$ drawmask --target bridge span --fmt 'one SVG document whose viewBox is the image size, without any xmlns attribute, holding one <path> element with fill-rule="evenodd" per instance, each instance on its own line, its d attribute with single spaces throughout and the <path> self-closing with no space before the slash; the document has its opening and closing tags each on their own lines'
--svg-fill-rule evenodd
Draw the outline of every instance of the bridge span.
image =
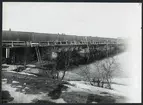
<svg viewBox="0 0 143 105">
<path fill-rule="evenodd" d="M 36 43 L 31 41 L 2 41 L 2 46 L 3 48 L 7 48 L 10 47 L 8 48 L 19 47 L 33 47 L 37 46 L 42 47 L 59 46 L 79 46 L 92 45 L 90 46 L 99 45 L 108 45 L 106 44 L 111 45 L 122 45 L 125 43 L 117 42 L 107 42 L 109 41 L 103 42 L 102 41 L 100 42 L 101 41 L 95 42 L 81 41 L 80 42 L 74 41 L 41 41 Z"/>
<path fill-rule="evenodd" d="M 8 37 L 7 34 L 3 34 L 2 47 L 3 51 L 3 59 L 9 59 L 10 62 L 15 62 L 19 61 L 24 62 L 25 58 L 25 56 L 27 56 L 26 59 L 34 58 L 34 59 L 39 61 L 37 62 L 40 62 L 46 58 L 45 56 L 48 56 L 47 60 L 49 61 L 53 59 L 56 57 L 61 55 L 61 53 L 67 53 L 71 52 L 73 57 L 80 59 L 80 57 L 85 58 L 87 58 L 87 56 L 90 58 L 95 60 L 96 59 L 100 56 L 104 56 L 104 58 L 107 54 L 108 52 L 108 55 L 123 51 L 125 50 L 125 45 L 124 41 L 120 39 L 110 38 L 103 38 L 95 37 L 91 38 L 85 37 L 80 37 L 80 36 L 73 40 L 73 39 L 73 37 L 67 38 L 67 39 L 63 37 L 65 39 L 63 40 L 59 39 L 59 37 L 51 40 L 50 41 L 49 37 L 47 38 L 48 35 L 45 37 L 44 38 L 41 33 L 41 38 L 42 36 L 43 38 L 43 40 L 38 40 L 39 38 L 35 40 L 35 37 L 33 41 L 33 38 L 29 39 L 25 39 L 18 36 L 14 39 L 12 39 L 12 36 L 11 36 L 11 40 L 10 38 L 6 38 Z M 14 36 L 15 34 L 17 35 L 18 35 L 17 33 L 14 34 L 11 34 Z M 17 38 L 18 37 L 20 40 L 17 40 Z M 79 58 L 75 56 L 80 56 Z M 50 39 L 52 37 L 51 35 Z M 71 38 L 72 38 L 72 40 L 70 40 Z M 55 54 L 56 56 L 53 55 Z"/>
</svg>

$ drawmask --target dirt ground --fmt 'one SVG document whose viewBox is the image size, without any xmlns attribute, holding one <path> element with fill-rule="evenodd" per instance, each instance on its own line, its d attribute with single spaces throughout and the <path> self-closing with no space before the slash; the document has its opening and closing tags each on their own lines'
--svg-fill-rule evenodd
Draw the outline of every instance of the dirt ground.
<svg viewBox="0 0 143 105">
<path fill-rule="evenodd" d="M 13 93 L 11 96 L 16 92 L 21 93 L 26 95 L 25 98 L 31 97 L 32 94 L 34 98 L 28 103 L 121 103 L 125 101 L 124 97 L 119 97 L 108 94 L 110 93 L 103 92 L 101 93 L 102 95 L 97 94 L 93 94 L 83 91 L 70 91 L 72 92 L 67 91 L 69 87 L 65 86 L 68 85 L 71 85 L 69 86 L 75 87 L 75 86 L 67 82 L 62 82 L 58 80 L 53 79 L 48 77 L 42 77 L 33 75 L 21 74 L 14 72 L 12 72 L 2 71 L 2 80 L 7 80 L 5 85 L 9 85 L 9 89 L 15 89 Z M 24 101 L 22 101 L 27 99 L 22 99 L 15 101 L 15 100 L 10 103 L 21 103 L 21 100 L 24 104 Z M 38 99 L 34 96 L 38 96 L 39 94 L 41 98 Z M 3 84 L 2 87 L 3 90 L 5 88 Z M 15 98 L 19 98 L 20 96 L 18 97 L 13 97 Z M 53 101 L 55 100 L 60 100 L 58 101 Z M 65 85 L 62 84 L 67 84 Z M 44 96 L 42 95 L 45 94 Z M 9 91 L 8 89 L 7 91 Z M 20 95 L 22 94 L 18 94 Z"/>
</svg>

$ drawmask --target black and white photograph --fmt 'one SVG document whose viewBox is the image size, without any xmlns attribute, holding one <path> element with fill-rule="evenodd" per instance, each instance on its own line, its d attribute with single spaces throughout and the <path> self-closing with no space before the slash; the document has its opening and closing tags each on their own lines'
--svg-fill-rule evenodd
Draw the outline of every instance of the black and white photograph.
<svg viewBox="0 0 143 105">
<path fill-rule="evenodd" d="M 142 24 L 141 26 L 142 13 L 141 9 L 143 4 L 139 3 L 113 3 L 87 2 L 89 3 L 81 2 L 37 2 L 2 2 L 2 53 L 1 57 L 2 67 L 1 73 L 2 103 L 41 103 L 45 104 L 54 103 L 82 103 L 86 104 L 91 103 L 91 104 L 106 103 L 141 103 L 141 38 Z"/>
</svg>

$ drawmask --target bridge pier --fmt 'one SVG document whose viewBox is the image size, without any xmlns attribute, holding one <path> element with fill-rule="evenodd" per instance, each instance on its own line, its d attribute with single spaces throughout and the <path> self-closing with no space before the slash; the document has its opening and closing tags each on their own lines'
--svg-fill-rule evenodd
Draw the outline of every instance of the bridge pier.
<svg viewBox="0 0 143 105">
<path fill-rule="evenodd" d="M 10 48 L 6 48 L 6 58 L 9 58 L 10 56 Z"/>
<path fill-rule="evenodd" d="M 6 62 L 7 64 L 11 63 L 10 60 L 11 62 L 10 57 L 10 48 L 6 48 Z"/>
</svg>

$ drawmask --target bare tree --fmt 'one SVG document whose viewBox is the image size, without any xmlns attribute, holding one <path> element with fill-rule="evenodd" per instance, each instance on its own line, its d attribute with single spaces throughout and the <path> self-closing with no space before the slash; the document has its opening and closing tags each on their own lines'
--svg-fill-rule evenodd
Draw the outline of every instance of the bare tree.
<svg viewBox="0 0 143 105">
<path fill-rule="evenodd" d="M 66 54 L 65 58 L 66 56 L 64 66 L 63 77 L 62 75 L 61 80 L 63 80 L 65 76 L 66 72 L 67 71 L 68 71 L 70 65 L 71 59 L 71 53 L 72 52 L 68 51 L 67 50 Z"/>
<path fill-rule="evenodd" d="M 113 77 L 114 77 L 114 73 L 116 73 L 116 71 L 120 69 L 120 66 L 115 57 L 110 57 L 110 58 L 102 60 L 103 61 L 98 61 L 93 64 L 95 66 L 94 70 L 91 71 L 89 65 L 87 65 L 81 68 L 80 76 L 81 74 L 86 80 L 87 81 L 92 85 L 95 85 L 97 82 L 97 86 L 100 87 L 104 87 L 105 84 L 107 84 L 107 88 L 111 89 L 111 85 Z"/>
<path fill-rule="evenodd" d="M 71 59 L 71 52 L 69 51 L 65 52 L 60 52 L 63 54 L 59 55 L 61 54 L 57 55 L 63 59 L 62 60 L 64 60 L 64 63 L 63 70 L 61 70 L 56 66 L 62 66 L 60 64 L 61 60 L 56 59 L 58 61 L 56 61 L 54 66 L 53 67 L 51 74 L 52 75 L 54 76 L 52 77 L 58 79 L 63 80 L 65 76 L 65 75 L 69 68 Z M 60 78 L 60 74 L 61 72 L 62 76 Z M 62 58 L 62 57 L 63 57 L 64 58 Z"/>
<path fill-rule="evenodd" d="M 101 65 L 101 61 L 98 61 L 92 64 L 94 67 L 94 69 L 93 70 L 89 70 L 92 69 L 88 67 L 88 69 L 86 68 L 81 72 L 85 72 L 86 77 L 85 75 L 85 77 L 91 78 L 87 80 L 89 81 L 91 85 L 96 85 L 96 83 L 98 87 L 103 87 L 103 86 L 105 82 L 104 83 L 105 79 L 105 72 L 102 70 Z"/>
<path fill-rule="evenodd" d="M 102 82 L 103 80 L 102 76 L 103 78 L 102 74 L 102 70 L 100 68 L 100 62 L 99 61 L 94 63 L 96 71 L 95 69 L 95 71 L 91 73 L 92 75 L 94 85 L 96 82 L 97 84 L 97 86 L 100 87 L 101 80 Z"/>
<path fill-rule="evenodd" d="M 106 81 L 107 84 L 109 89 L 111 89 L 111 86 L 112 80 L 114 76 L 115 71 L 116 71 L 120 69 L 120 66 L 118 62 L 117 63 L 117 58 L 113 57 L 111 57 L 107 59 L 104 59 L 101 63 L 102 77 L 105 83 Z"/>
<path fill-rule="evenodd" d="M 92 83 L 91 72 L 90 74 L 90 69 L 89 65 L 86 65 L 80 68 L 81 72 L 80 70 L 80 75 L 84 77 L 84 80 L 89 82 L 91 86 L 92 85 L 95 85 Z"/>
</svg>

